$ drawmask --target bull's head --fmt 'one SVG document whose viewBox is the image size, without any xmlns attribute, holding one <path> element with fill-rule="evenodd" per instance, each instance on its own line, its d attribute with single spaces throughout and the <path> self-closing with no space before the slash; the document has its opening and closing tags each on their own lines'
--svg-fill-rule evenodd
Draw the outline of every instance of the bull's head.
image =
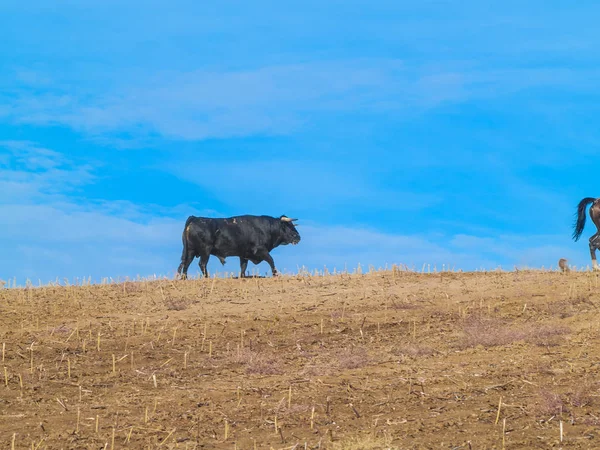
<svg viewBox="0 0 600 450">
<path fill-rule="evenodd" d="M 295 245 L 299 243 L 301 239 L 299 234 L 296 228 L 294 223 L 298 219 L 293 219 L 283 215 L 280 218 L 281 223 L 282 239 L 282 244 L 290 244 Z"/>
</svg>

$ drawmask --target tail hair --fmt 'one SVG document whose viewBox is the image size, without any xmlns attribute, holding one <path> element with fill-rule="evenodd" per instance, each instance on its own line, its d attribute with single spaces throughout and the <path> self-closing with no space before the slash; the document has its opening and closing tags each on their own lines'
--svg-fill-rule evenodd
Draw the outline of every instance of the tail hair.
<svg viewBox="0 0 600 450">
<path fill-rule="evenodd" d="M 580 237 L 584 228 L 586 220 L 586 209 L 588 205 L 596 201 L 597 198 L 587 197 L 582 199 L 579 203 L 577 207 L 576 216 L 576 221 L 574 225 L 573 239 L 577 242 Z"/>
</svg>

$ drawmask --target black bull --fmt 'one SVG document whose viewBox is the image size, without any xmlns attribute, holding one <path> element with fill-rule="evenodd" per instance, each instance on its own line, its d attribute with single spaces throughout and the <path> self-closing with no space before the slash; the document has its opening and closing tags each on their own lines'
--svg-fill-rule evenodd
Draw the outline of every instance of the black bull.
<svg viewBox="0 0 600 450">
<path fill-rule="evenodd" d="M 274 262 L 269 252 L 280 245 L 298 244 L 301 238 L 293 222 L 297 220 L 283 216 L 276 218 L 269 216 L 242 215 L 228 218 L 209 218 L 190 216 L 186 221 L 182 237 L 183 247 L 181 262 L 178 271 L 182 278 L 187 278 L 187 270 L 195 256 L 200 258 L 199 265 L 204 276 L 208 277 L 207 265 L 210 255 L 215 255 L 223 265 L 227 257 L 234 256 L 240 257 L 241 277 L 245 277 L 248 261 L 258 264 L 263 261 L 267 261 L 274 276 L 278 274 Z"/>
</svg>

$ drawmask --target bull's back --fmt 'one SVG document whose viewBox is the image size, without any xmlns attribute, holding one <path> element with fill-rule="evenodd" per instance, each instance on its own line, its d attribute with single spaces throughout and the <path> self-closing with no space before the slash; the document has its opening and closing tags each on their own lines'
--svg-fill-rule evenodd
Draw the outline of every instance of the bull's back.
<svg viewBox="0 0 600 450">
<path fill-rule="evenodd" d="M 225 219 L 219 223 L 218 230 L 212 251 L 214 255 L 223 257 L 234 256 L 246 257 L 254 246 L 255 238 L 254 239 L 256 225 L 250 216 L 236 216 Z"/>
<path fill-rule="evenodd" d="M 269 216 L 240 215 L 226 218 L 214 218 L 194 217 L 187 226 L 185 231 L 188 237 L 188 243 L 192 245 L 196 254 L 210 254 L 222 257 L 237 256 L 248 257 L 254 254 L 254 249 L 268 244 L 268 237 L 273 218 Z"/>
</svg>

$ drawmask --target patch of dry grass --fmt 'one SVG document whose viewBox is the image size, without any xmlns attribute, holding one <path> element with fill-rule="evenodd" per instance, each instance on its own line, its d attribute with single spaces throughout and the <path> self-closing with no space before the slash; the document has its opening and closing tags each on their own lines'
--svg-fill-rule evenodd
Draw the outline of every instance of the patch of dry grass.
<svg viewBox="0 0 600 450">
<path fill-rule="evenodd" d="M 542 346 L 550 346 L 557 345 L 570 330 L 568 327 L 559 325 L 549 324 L 543 325 L 532 323 L 518 325 L 510 321 L 496 318 L 477 316 L 469 316 L 463 322 L 463 337 L 460 342 L 460 346 L 465 347 L 475 347 L 479 345 L 486 347 L 490 347 L 506 345 L 520 341 Z"/>
<path fill-rule="evenodd" d="M 341 371 L 346 370 L 352 370 L 362 368 L 367 366 L 373 362 L 373 358 L 369 354 L 366 348 L 352 346 L 343 348 L 338 352 L 326 352 L 312 359 L 311 362 L 305 365 L 301 373 L 305 376 L 320 376 L 337 374 Z"/>
<path fill-rule="evenodd" d="M 541 389 L 538 393 L 536 402 L 534 408 L 534 414 L 538 416 L 549 417 L 558 415 L 569 412 L 567 405 L 563 398 L 560 394 L 545 389 Z"/>
<path fill-rule="evenodd" d="M 371 359 L 366 349 L 362 347 L 350 347 L 342 350 L 337 356 L 337 362 L 336 366 L 340 369 L 344 370 L 351 369 L 355 369 L 364 367 L 370 364 Z"/>
<path fill-rule="evenodd" d="M 335 450 L 377 450 L 398 449 L 401 447 L 392 446 L 390 437 L 386 435 L 384 436 L 375 436 L 371 433 L 358 436 L 349 437 L 333 443 L 332 448 Z"/>
<path fill-rule="evenodd" d="M 191 301 L 186 299 L 180 298 L 169 298 L 165 300 L 165 305 L 167 310 L 172 310 L 179 311 L 184 310 L 188 308 L 191 302 Z"/>
<path fill-rule="evenodd" d="M 416 343 L 407 343 L 407 344 L 396 347 L 393 351 L 394 356 L 395 355 L 415 358 L 419 357 L 423 357 L 432 356 L 438 352 L 432 348 L 428 346 Z"/>
<path fill-rule="evenodd" d="M 234 358 L 235 362 L 244 366 L 247 374 L 270 375 L 276 375 L 284 373 L 284 369 L 282 361 L 278 358 L 267 354 L 244 348 L 237 352 Z"/>
</svg>

